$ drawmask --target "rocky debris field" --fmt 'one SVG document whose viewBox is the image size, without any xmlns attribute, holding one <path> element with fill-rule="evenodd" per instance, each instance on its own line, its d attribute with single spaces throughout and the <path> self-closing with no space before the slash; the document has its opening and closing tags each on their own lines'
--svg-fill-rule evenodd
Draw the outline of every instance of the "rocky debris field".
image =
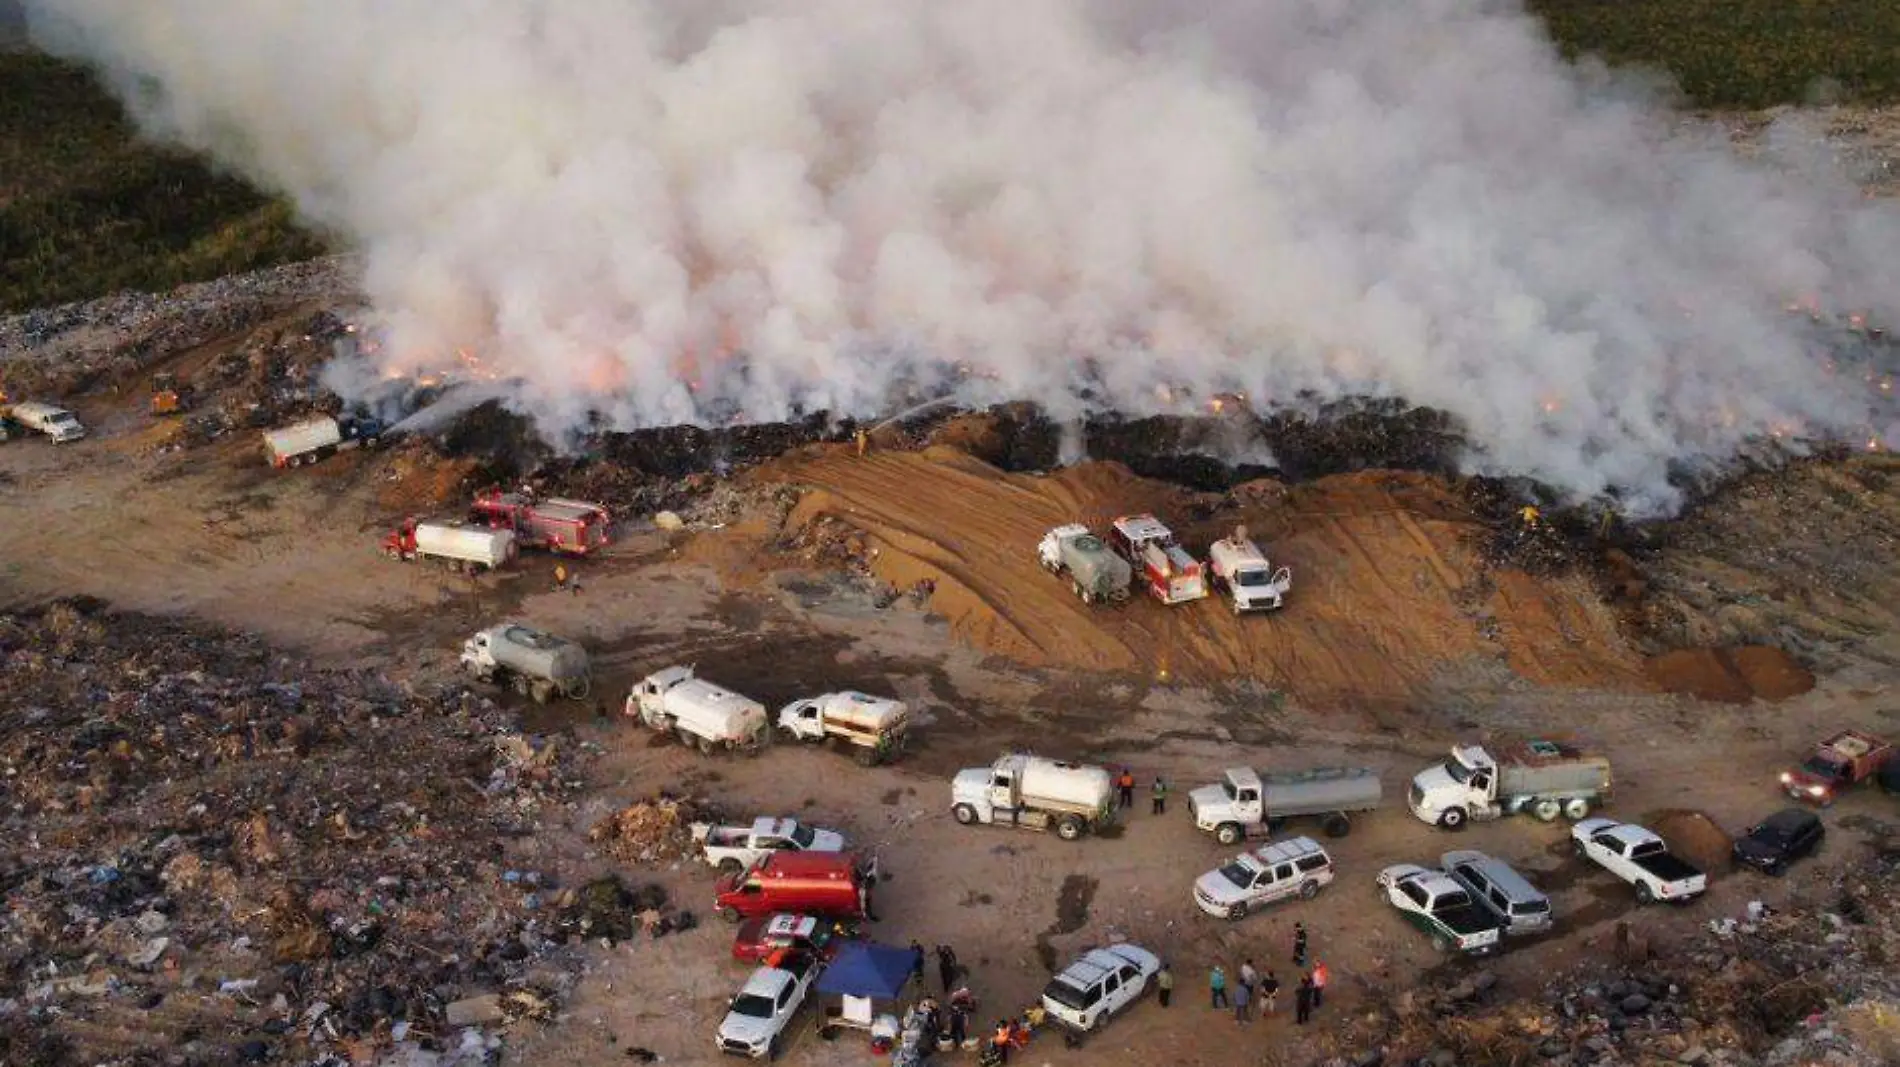
<svg viewBox="0 0 1900 1067">
<path fill-rule="evenodd" d="M 1750 902 L 1739 916 L 1711 919 L 1704 928 L 1671 941 L 1645 939 L 1620 922 L 1602 947 L 1602 965 L 1554 976 L 1534 995 L 1503 995 L 1497 975 L 1482 968 L 1402 991 L 1385 991 L 1333 1036 L 1336 1054 L 1319 1060 L 1328 1067 L 1498 1065 L 1573 1067 L 1595 1064 L 1644 1064 L 1881 1067 L 1900 1061 L 1900 903 L 1891 889 L 1900 874 L 1900 848 L 1884 847 L 1777 911 Z"/>
<path fill-rule="evenodd" d="M 576 794 L 589 752 L 517 733 L 509 716 L 461 687 L 412 690 L 373 673 L 315 669 L 271 651 L 254 638 L 104 611 L 98 604 L 59 602 L 36 614 L 0 616 L 0 892 L 0 1062 L 36 1065 L 363 1061 L 381 1051 L 407 1051 L 410 1064 L 493 1051 L 479 1025 L 515 1015 L 549 1013 L 574 972 L 581 939 L 623 937 L 666 918 L 664 895 L 613 882 L 568 888 L 537 872 L 509 870 L 503 854 L 508 840 L 535 833 Z"/>
</svg>

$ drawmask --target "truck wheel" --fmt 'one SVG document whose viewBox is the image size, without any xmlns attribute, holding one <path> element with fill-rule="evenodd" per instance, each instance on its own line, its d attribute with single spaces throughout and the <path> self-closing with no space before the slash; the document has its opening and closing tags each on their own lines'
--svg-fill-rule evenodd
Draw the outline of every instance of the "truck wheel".
<svg viewBox="0 0 1900 1067">
<path fill-rule="evenodd" d="M 1087 592 L 1078 579 L 1072 579 L 1071 584 L 1074 595 L 1085 603 L 1090 603 L 1090 594 Z"/>
<path fill-rule="evenodd" d="M 729 857 L 720 861 L 716 869 L 720 875 L 737 875 L 743 871 L 744 866 L 738 859 Z"/>
<path fill-rule="evenodd" d="M 591 693 L 591 679 L 583 677 L 570 685 L 565 695 L 571 699 L 578 700 L 585 700 Z"/>
<path fill-rule="evenodd" d="M 711 756 L 714 752 L 715 747 L 713 742 L 709 738 L 699 737 L 697 740 L 697 746 L 700 752 L 704 755 Z"/>
<path fill-rule="evenodd" d="M 1242 829 L 1237 823 L 1222 823 L 1215 829 L 1215 838 L 1222 846 L 1232 846 L 1240 842 L 1245 835 Z"/>
<path fill-rule="evenodd" d="M 552 684 L 545 682 L 535 682 L 531 688 L 531 697 L 536 704 L 548 704 L 553 692 Z"/>
<path fill-rule="evenodd" d="M 952 810 L 953 816 L 958 823 L 966 826 L 975 824 L 977 820 L 977 813 L 971 805 L 965 804 L 956 804 Z"/>
<path fill-rule="evenodd" d="M 781 1053 L 781 1035 L 775 1034 L 770 1040 L 768 1046 L 767 1055 L 768 1061 L 776 1061 L 779 1057 Z"/>
<path fill-rule="evenodd" d="M 1648 905 L 1654 903 L 1655 899 L 1654 894 L 1648 884 L 1639 882 L 1636 887 L 1636 898 L 1639 905 Z"/>
<path fill-rule="evenodd" d="M 1242 903 L 1234 903 L 1227 908 L 1226 917 L 1229 921 L 1238 921 L 1244 918 L 1247 914 L 1247 907 Z"/>
<path fill-rule="evenodd" d="M 876 749 L 866 746 L 859 746 L 855 755 L 855 760 L 860 766 L 868 768 L 876 765 L 878 761 L 878 755 Z"/>
<path fill-rule="evenodd" d="M 742 917 L 736 909 L 728 908 L 719 909 L 721 915 L 729 924 L 737 925 L 742 921 Z"/>
<path fill-rule="evenodd" d="M 1531 809 L 1532 813 L 1539 821 L 1548 823 L 1556 820 L 1561 813 L 1561 804 L 1555 799 L 1546 798 L 1535 801 Z"/>
<path fill-rule="evenodd" d="M 1451 943 L 1448 938 L 1441 935 L 1434 935 L 1432 939 L 1432 943 L 1435 950 L 1440 953 L 1449 953 L 1452 947 Z"/>
<path fill-rule="evenodd" d="M 528 680 L 525 676 L 517 674 L 513 678 L 513 689 L 519 695 L 525 696 L 529 695 L 530 686 Z"/>
<path fill-rule="evenodd" d="M 1438 823 L 1440 827 L 1449 831 L 1457 832 L 1465 829 L 1467 821 L 1467 814 L 1462 807 L 1452 807 L 1443 812 L 1439 818 Z"/>
<path fill-rule="evenodd" d="M 1342 838 L 1350 834 L 1351 824 L 1349 819 L 1344 813 L 1336 812 L 1326 816 L 1322 824 L 1323 831 L 1331 838 Z"/>
<path fill-rule="evenodd" d="M 1320 887 L 1317 881 L 1308 880 L 1301 885 L 1299 892 L 1300 898 L 1304 900 L 1310 900 L 1316 897 L 1319 891 Z"/>
<path fill-rule="evenodd" d="M 1576 797 L 1567 801 L 1564 805 L 1564 816 L 1572 821 L 1579 821 L 1588 816 L 1591 810 L 1591 803 L 1588 798 Z"/>
<path fill-rule="evenodd" d="M 690 749 L 694 747 L 696 738 L 685 728 L 681 727 L 676 729 L 675 734 L 680 744 L 684 747 Z"/>
<path fill-rule="evenodd" d="M 393 561 L 402 561 L 402 554 L 399 548 L 391 547 L 385 550 L 386 556 Z"/>
<path fill-rule="evenodd" d="M 1083 835 L 1084 826 L 1081 820 L 1074 816 L 1065 816 L 1056 824 L 1056 831 L 1059 838 L 1066 841 L 1075 841 Z"/>
</svg>

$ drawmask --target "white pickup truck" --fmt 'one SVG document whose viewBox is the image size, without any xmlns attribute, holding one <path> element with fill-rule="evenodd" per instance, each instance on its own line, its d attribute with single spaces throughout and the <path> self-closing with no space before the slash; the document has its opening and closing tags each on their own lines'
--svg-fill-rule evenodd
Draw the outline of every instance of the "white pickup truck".
<svg viewBox="0 0 1900 1067">
<path fill-rule="evenodd" d="M 1442 871 L 1430 870 L 1413 864 L 1400 864 L 1383 869 L 1375 880 L 1387 900 L 1405 919 L 1430 937 L 1435 948 L 1441 952 L 1456 951 L 1472 955 L 1488 955 L 1498 951 L 1501 926 L 1491 915 L 1476 904 L 1465 889 Z"/>
<path fill-rule="evenodd" d="M 788 1026 L 825 966 L 809 954 L 793 954 L 777 966 L 757 968 L 729 1003 L 729 1008 L 717 1031 L 716 1044 L 721 1053 L 757 1059 L 777 1059 L 784 1046 Z"/>
<path fill-rule="evenodd" d="M 807 826 L 791 818 L 760 817 L 748 826 L 715 826 L 705 823 L 694 823 L 689 828 L 694 840 L 700 843 L 705 861 L 725 873 L 735 873 L 748 869 L 768 854 L 781 851 L 840 852 L 846 848 L 843 835 L 835 831 Z"/>
<path fill-rule="evenodd" d="M 1702 894 L 1707 888 L 1706 875 L 1671 853 L 1666 843 L 1656 834 L 1643 827 L 1602 818 L 1580 820 L 1572 829 L 1571 836 L 1578 852 L 1634 886 L 1638 900 L 1644 904 L 1659 900 L 1675 903 L 1685 903 Z"/>
</svg>

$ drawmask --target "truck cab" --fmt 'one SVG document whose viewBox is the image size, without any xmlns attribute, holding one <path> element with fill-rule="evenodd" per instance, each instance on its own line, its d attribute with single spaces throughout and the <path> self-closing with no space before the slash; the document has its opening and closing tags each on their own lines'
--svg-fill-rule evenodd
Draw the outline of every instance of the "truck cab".
<svg viewBox="0 0 1900 1067">
<path fill-rule="evenodd" d="M 1218 832 L 1218 838 L 1223 845 L 1234 845 L 1246 835 L 1247 828 L 1260 826 L 1265 819 L 1262 797 L 1263 787 L 1257 772 L 1250 768 L 1233 768 L 1224 772 L 1221 782 L 1193 790 L 1188 799 L 1190 813 L 1199 829 L 1210 832 Z"/>
<path fill-rule="evenodd" d="M 1232 537 L 1216 541 L 1210 549 L 1210 568 L 1215 584 L 1225 591 L 1236 614 L 1272 611 L 1280 609 L 1291 584 L 1290 569 L 1283 566 L 1275 570 L 1242 526 Z"/>
</svg>

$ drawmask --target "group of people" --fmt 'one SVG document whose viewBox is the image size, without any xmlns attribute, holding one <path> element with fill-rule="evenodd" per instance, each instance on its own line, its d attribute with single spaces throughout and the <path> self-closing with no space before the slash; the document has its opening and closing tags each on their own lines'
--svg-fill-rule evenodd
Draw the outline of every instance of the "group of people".
<svg viewBox="0 0 1900 1067">
<path fill-rule="evenodd" d="M 1268 1016 L 1275 1014 L 1282 983 L 1276 971 L 1269 967 L 1264 974 L 1255 968 L 1253 959 L 1246 958 L 1239 969 L 1237 981 L 1230 985 L 1226 970 L 1216 963 L 1209 973 L 1210 1006 L 1216 1010 L 1231 1010 L 1238 1025 L 1248 1025 L 1257 1014 Z M 1295 1023 L 1304 1025 L 1321 1005 L 1330 976 L 1325 964 L 1314 959 L 1309 966 L 1308 933 L 1303 923 L 1295 923 L 1292 958 L 1300 976 L 1295 991 Z M 1172 972 L 1164 961 L 1158 978 L 1159 1002 L 1164 1008 L 1169 1006 L 1174 983 Z"/>
</svg>

